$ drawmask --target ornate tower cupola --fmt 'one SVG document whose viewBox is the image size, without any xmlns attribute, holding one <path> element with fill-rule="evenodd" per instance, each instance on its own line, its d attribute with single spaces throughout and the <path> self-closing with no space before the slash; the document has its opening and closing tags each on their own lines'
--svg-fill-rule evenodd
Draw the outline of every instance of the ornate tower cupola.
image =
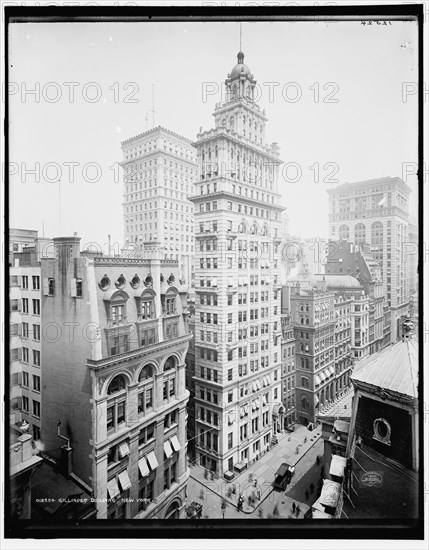
<svg viewBox="0 0 429 550">
<path fill-rule="evenodd" d="M 233 101 L 239 99 L 246 99 L 252 102 L 254 101 L 254 91 L 256 82 L 248 66 L 244 62 L 244 53 L 240 51 L 237 56 L 237 63 L 225 80 L 227 101 Z"/>
</svg>

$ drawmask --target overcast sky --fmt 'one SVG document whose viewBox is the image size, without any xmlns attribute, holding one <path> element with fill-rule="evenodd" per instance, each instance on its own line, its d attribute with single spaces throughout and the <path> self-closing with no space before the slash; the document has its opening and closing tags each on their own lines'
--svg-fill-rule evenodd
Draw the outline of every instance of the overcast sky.
<svg viewBox="0 0 429 550">
<path fill-rule="evenodd" d="M 10 25 L 10 159 L 14 173 L 10 180 L 10 226 L 22 228 L 44 230 L 46 237 L 60 234 L 57 177 L 61 168 L 61 235 L 78 232 L 83 244 L 97 241 L 103 248 L 109 233 L 114 241 L 122 242 L 122 171 L 115 163 L 122 161 L 120 142 L 152 127 L 152 84 L 155 90 L 155 123 L 193 140 L 200 128 L 212 128 L 215 103 L 222 99 L 220 87 L 236 62 L 239 45 L 239 23 L 172 23 L 14 24 Z M 260 87 L 259 103 L 268 116 L 266 136 L 268 142 L 277 141 L 287 168 L 279 184 L 290 221 L 290 231 L 303 237 L 328 236 L 328 197 L 326 189 L 341 183 L 387 176 L 403 176 L 403 163 L 417 163 L 417 95 L 415 86 L 418 78 L 417 23 L 393 21 L 391 25 L 365 25 L 352 21 L 332 23 L 318 22 L 242 23 L 242 47 L 245 59 Z M 410 175 L 406 181 L 413 189 L 411 214 L 417 214 L 416 178 Z M 411 94 L 403 99 L 403 82 Z M 203 89 L 216 90 L 204 98 Z M 36 168 L 36 174 L 23 171 Z"/>
</svg>

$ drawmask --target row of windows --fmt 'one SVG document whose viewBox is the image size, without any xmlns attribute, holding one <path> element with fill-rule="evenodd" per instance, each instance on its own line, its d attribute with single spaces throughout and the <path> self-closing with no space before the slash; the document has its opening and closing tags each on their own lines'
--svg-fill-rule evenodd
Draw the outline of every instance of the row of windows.
<svg viewBox="0 0 429 550">
<path fill-rule="evenodd" d="M 32 289 L 35 290 L 40 290 L 40 277 L 38 276 L 32 276 Z M 22 289 L 29 289 L 29 276 L 22 276 L 22 281 L 21 285 Z"/>
<path fill-rule="evenodd" d="M 32 375 L 32 389 L 35 391 L 40 392 L 40 376 L 34 375 Z M 30 388 L 30 382 L 29 384 L 30 377 L 29 373 L 25 371 L 23 371 L 22 376 L 22 386 L 26 388 Z"/>
<path fill-rule="evenodd" d="M 41 355 L 39 350 L 32 350 L 32 365 L 35 366 L 39 367 L 40 365 L 40 359 Z M 29 364 L 30 355 L 29 352 L 30 350 L 26 347 L 22 347 L 22 362 Z"/>
<path fill-rule="evenodd" d="M 32 405 L 31 414 L 36 417 L 40 419 L 40 410 L 41 412 L 40 402 L 36 400 L 32 400 Z M 23 395 L 22 400 L 22 408 L 23 412 L 30 413 L 30 401 L 28 397 Z"/>
</svg>

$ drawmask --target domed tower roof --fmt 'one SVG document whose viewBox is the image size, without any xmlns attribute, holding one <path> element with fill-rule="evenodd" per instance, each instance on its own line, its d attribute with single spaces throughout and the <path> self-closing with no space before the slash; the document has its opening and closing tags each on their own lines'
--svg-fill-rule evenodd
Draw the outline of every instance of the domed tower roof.
<svg viewBox="0 0 429 550">
<path fill-rule="evenodd" d="M 234 67 L 231 72 L 228 76 L 230 80 L 238 78 L 241 76 L 247 76 L 251 80 L 253 76 L 248 66 L 244 62 L 244 54 L 241 50 L 237 56 L 237 63 Z"/>
</svg>

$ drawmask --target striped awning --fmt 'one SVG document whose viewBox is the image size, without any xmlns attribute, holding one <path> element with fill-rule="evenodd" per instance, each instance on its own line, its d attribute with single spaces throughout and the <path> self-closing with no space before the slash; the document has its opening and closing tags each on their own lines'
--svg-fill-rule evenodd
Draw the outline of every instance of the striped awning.
<svg viewBox="0 0 429 550">
<path fill-rule="evenodd" d="M 180 442 L 179 441 L 177 435 L 174 435 L 171 439 L 170 441 L 173 449 L 176 452 L 180 450 L 181 448 Z"/>
<path fill-rule="evenodd" d="M 149 475 L 149 470 L 146 459 L 145 457 L 142 457 L 138 462 L 139 469 L 142 476 L 143 477 L 145 477 Z"/>
<path fill-rule="evenodd" d="M 147 456 L 147 460 L 151 469 L 152 470 L 156 469 L 159 465 L 159 464 L 156 457 L 154 452 L 152 450 Z"/>
<path fill-rule="evenodd" d="M 131 482 L 129 478 L 127 470 L 121 471 L 118 475 L 119 482 L 122 489 L 124 491 L 128 490 L 131 486 Z"/>
<path fill-rule="evenodd" d="M 109 496 L 113 499 L 117 497 L 120 493 L 119 487 L 116 478 L 112 478 L 114 479 L 109 480 L 107 484 L 107 488 Z"/>
<path fill-rule="evenodd" d="M 173 450 L 171 444 L 169 440 L 165 441 L 164 442 L 164 452 L 167 459 L 170 458 L 173 453 Z"/>
<path fill-rule="evenodd" d="M 332 475 L 339 477 L 343 477 L 347 461 L 345 457 L 342 457 L 338 455 L 332 455 L 332 459 L 330 467 L 329 474 Z"/>
<path fill-rule="evenodd" d="M 130 451 L 127 442 L 122 442 L 124 443 L 120 443 L 118 449 L 120 457 L 120 458 L 124 458 L 125 456 L 129 455 Z"/>
<path fill-rule="evenodd" d="M 341 485 L 338 483 L 330 480 L 324 479 L 321 494 L 319 499 L 321 504 L 334 508 L 336 507 L 339 499 L 341 489 Z"/>
</svg>

